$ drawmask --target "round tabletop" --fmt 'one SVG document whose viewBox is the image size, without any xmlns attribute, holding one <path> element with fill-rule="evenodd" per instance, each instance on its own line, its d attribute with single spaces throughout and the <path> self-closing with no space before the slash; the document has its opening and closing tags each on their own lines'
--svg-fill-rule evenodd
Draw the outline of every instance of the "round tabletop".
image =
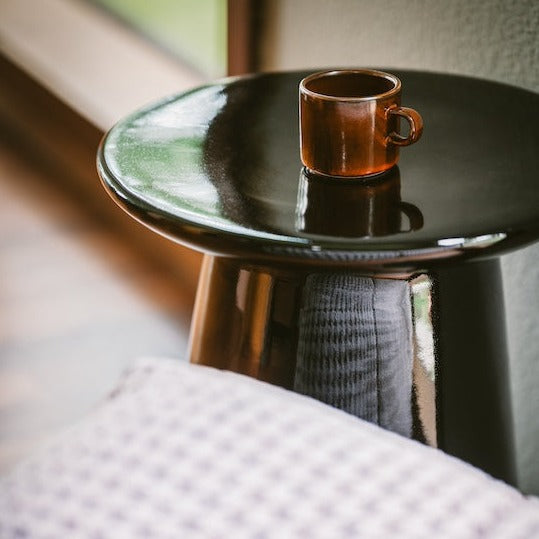
<svg viewBox="0 0 539 539">
<path fill-rule="evenodd" d="M 330 180 L 309 176 L 302 168 L 299 152 L 298 113 L 298 85 L 305 72 L 278 73 L 226 79 L 168 98 L 134 113 L 113 127 L 103 140 L 98 157 L 98 170 L 108 192 L 129 213 L 148 226 L 174 240 L 206 252 L 230 256 L 353 261 L 448 257 L 472 253 L 495 254 L 539 238 L 539 94 L 502 84 L 466 77 L 433 73 L 390 70 L 402 80 L 403 104 L 418 109 L 426 123 L 422 139 L 416 145 L 402 149 L 398 167 L 383 176 L 368 181 Z"/>
</svg>

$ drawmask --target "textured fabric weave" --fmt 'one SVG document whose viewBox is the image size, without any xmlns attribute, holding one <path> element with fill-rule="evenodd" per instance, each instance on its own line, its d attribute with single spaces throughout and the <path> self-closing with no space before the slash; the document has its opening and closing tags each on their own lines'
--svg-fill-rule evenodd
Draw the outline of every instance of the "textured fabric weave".
<svg viewBox="0 0 539 539">
<path fill-rule="evenodd" d="M 315 274 L 308 277 L 305 284 L 300 315 L 297 361 L 294 389 L 300 392 L 405 436 L 410 436 L 412 429 L 412 324 L 409 286 L 406 281 L 374 279 L 350 273 L 346 274 Z"/>
<path fill-rule="evenodd" d="M 539 502 L 440 452 L 394 434 L 308 398 L 236 374 L 164 360 L 146 360 L 130 373 L 109 400 L 88 418 L 0 482 L 0 535 L 1 539 L 28 538 L 206 538 L 242 537 L 368 538 L 487 538 L 528 539 L 539 536 Z"/>
</svg>

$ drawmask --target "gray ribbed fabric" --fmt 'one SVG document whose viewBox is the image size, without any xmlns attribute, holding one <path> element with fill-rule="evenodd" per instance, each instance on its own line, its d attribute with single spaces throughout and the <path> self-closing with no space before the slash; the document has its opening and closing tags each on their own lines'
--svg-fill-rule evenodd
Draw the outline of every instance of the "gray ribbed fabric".
<svg viewBox="0 0 539 539">
<path fill-rule="evenodd" d="M 405 436 L 411 436 L 412 424 L 412 318 L 409 287 L 406 281 L 374 279 L 352 274 L 316 274 L 308 277 L 304 289 L 299 324 L 299 337 L 294 390 L 300 392 Z"/>
</svg>

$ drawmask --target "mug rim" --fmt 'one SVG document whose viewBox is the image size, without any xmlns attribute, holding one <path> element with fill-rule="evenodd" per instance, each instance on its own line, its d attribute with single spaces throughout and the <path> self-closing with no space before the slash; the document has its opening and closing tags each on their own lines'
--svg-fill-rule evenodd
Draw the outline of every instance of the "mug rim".
<svg viewBox="0 0 539 539">
<path fill-rule="evenodd" d="M 377 70 L 369 69 L 331 69 L 333 70 L 320 71 L 307 76 L 300 81 L 300 92 L 311 97 L 323 100 L 341 102 L 360 102 L 377 100 L 395 95 L 401 90 L 401 80 L 393 74 Z M 349 75 L 351 74 L 368 75 L 388 80 L 394 84 L 393 88 L 385 92 L 380 93 L 367 96 L 333 96 L 311 90 L 305 86 L 311 81 L 325 77 L 331 77 L 341 75 Z"/>
</svg>

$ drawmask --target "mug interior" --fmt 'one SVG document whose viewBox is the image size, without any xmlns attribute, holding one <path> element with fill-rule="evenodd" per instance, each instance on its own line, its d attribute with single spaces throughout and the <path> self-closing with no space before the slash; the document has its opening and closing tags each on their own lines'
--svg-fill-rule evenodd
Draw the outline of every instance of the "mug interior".
<svg viewBox="0 0 539 539">
<path fill-rule="evenodd" d="M 398 83 L 398 79 L 394 79 L 388 74 L 373 72 L 366 72 L 344 71 L 342 72 L 332 72 L 319 75 L 308 79 L 304 81 L 304 87 L 309 91 L 324 96 L 332 98 L 360 98 L 376 97 L 389 92 L 397 87 Z"/>
</svg>

